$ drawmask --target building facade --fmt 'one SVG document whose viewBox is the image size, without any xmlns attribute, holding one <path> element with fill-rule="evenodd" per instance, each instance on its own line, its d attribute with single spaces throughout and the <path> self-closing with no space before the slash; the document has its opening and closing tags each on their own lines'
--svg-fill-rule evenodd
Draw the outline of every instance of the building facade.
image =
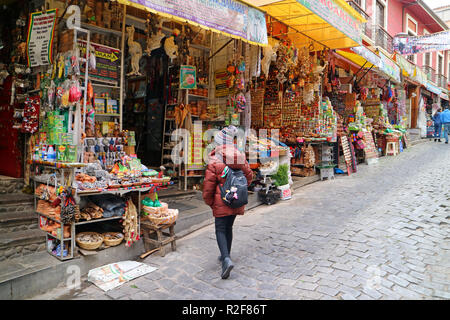
<svg viewBox="0 0 450 320">
<path fill-rule="evenodd" d="M 365 17 L 367 21 L 363 38 L 364 45 L 394 57 L 393 38 L 399 34 L 407 34 L 411 36 L 419 36 L 441 32 L 449 29 L 445 19 L 450 20 L 450 6 L 443 7 L 442 12 L 435 12 L 421 0 L 348 0 L 349 4 Z M 409 115 L 409 128 L 426 128 L 426 123 L 429 115 L 440 106 L 448 105 L 448 79 L 450 79 L 450 51 L 439 51 L 435 52 L 421 53 L 404 57 L 426 77 L 426 85 L 419 83 L 413 79 L 405 77 L 404 82 L 410 110 Z"/>
</svg>

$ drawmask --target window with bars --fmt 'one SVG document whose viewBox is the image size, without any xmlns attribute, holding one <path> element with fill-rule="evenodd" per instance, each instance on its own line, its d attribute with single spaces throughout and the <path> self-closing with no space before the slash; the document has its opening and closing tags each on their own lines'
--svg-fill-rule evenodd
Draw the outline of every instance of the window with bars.
<svg viewBox="0 0 450 320">
<path fill-rule="evenodd" d="M 385 28 L 385 6 L 382 2 L 377 0 L 376 3 L 376 17 L 378 25 L 384 28 Z"/>
<path fill-rule="evenodd" d="M 425 57 L 424 64 L 426 66 L 431 66 L 431 54 L 432 53 L 429 52 L 425 53 Z"/>
</svg>

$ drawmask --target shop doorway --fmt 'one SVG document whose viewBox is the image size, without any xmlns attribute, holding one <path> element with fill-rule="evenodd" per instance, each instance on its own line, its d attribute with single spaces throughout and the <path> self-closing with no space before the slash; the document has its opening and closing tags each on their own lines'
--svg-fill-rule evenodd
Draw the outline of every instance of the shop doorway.
<svg viewBox="0 0 450 320">
<path fill-rule="evenodd" d="M 169 64 L 168 56 L 165 54 L 164 47 L 153 51 L 150 56 L 146 56 L 141 59 L 141 68 L 142 76 L 128 78 L 126 88 L 126 98 L 124 108 L 124 121 L 123 126 L 124 130 L 134 131 L 136 139 L 136 154 L 143 164 L 149 167 L 159 167 L 161 160 L 163 133 L 164 109 L 167 99 L 168 68 Z"/>
</svg>

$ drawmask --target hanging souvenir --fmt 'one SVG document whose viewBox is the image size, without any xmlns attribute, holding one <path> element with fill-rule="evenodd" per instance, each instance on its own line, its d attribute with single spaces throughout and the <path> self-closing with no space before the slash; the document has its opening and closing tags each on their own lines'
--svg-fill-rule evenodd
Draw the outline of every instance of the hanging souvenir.
<svg viewBox="0 0 450 320">
<path fill-rule="evenodd" d="M 36 96 L 34 97 L 28 97 L 25 102 L 24 113 L 22 125 L 22 131 L 29 133 L 34 133 L 38 131 L 39 124 L 40 96 Z"/>
<path fill-rule="evenodd" d="M 238 112 L 242 112 L 246 107 L 246 99 L 243 93 L 239 93 L 236 97 L 235 102 L 235 108 L 237 111 Z"/>
<path fill-rule="evenodd" d="M 90 81 L 89 80 L 87 87 L 87 103 L 88 105 L 92 105 L 92 100 L 94 96 L 93 86 L 92 85 Z"/>
<path fill-rule="evenodd" d="M 72 55 L 70 59 L 71 59 L 71 63 L 72 73 L 76 75 L 78 75 L 80 74 L 79 57 L 79 51 L 77 48 Z"/>
<path fill-rule="evenodd" d="M 177 57 L 178 55 L 178 48 L 175 43 L 174 40 L 174 36 L 172 36 L 168 38 L 167 37 L 164 43 L 164 49 L 166 54 L 167 54 L 171 61 Z"/>
<path fill-rule="evenodd" d="M 90 44 L 89 57 L 89 68 L 92 70 L 96 70 L 96 59 L 95 48 L 91 45 Z"/>
<path fill-rule="evenodd" d="M 47 95 L 48 103 L 51 109 L 53 106 L 55 102 L 56 88 L 54 83 L 52 79 L 49 87 L 47 91 Z"/>
<path fill-rule="evenodd" d="M 131 56 L 131 69 L 133 70 L 126 75 L 142 75 L 139 71 L 139 62 L 142 56 L 142 49 L 140 44 L 136 41 L 134 41 L 134 36 L 135 30 L 134 26 L 127 26 L 126 29 L 128 39 L 127 41 L 128 47 L 128 51 Z"/>
<path fill-rule="evenodd" d="M 79 102 L 81 98 L 81 92 L 79 84 L 79 82 L 75 80 L 71 82 L 71 84 L 69 92 L 69 102 L 72 104 Z"/>
<path fill-rule="evenodd" d="M 279 45 L 277 42 L 274 46 L 268 45 L 267 46 L 263 48 L 263 55 L 264 55 L 261 61 L 261 66 L 262 70 L 266 77 L 268 77 L 270 65 L 272 61 L 275 61 L 277 56 L 277 50 Z"/>
<path fill-rule="evenodd" d="M 165 36 L 165 35 L 162 31 L 162 25 L 166 20 L 165 21 L 164 19 L 159 21 L 159 23 L 157 32 L 150 37 L 147 38 L 147 46 L 145 52 L 149 55 L 150 55 L 152 51 L 157 49 L 161 47 L 161 41 Z M 150 26 L 151 20 L 147 18 L 147 28 L 151 27 Z M 151 32 L 148 32 L 149 37 L 150 36 Z"/>
</svg>

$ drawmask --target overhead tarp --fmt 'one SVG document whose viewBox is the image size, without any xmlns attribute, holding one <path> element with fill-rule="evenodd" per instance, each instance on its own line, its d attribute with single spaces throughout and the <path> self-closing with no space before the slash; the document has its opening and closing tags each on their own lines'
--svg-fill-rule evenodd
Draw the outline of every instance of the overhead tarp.
<svg viewBox="0 0 450 320">
<path fill-rule="evenodd" d="M 394 58 L 397 63 L 400 67 L 402 71 L 402 74 L 412 80 L 424 86 L 428 83 L 427 75 L 417 66 L 398 53 L 394 53 Z"/>
<path fill-rule="evenodd" d="M 425 85 L 425 88 L 429 91 L 437 95 L 441 95 L 442 91 L 442 90 L 443 89 L 439 88 L 428 81 L 427 81 Z"/>
<path fill-rule="evenodd" d="M 427 75 L 420 69 L 417 66 L 415 69 L 415 74 L 413 78 L 415 80 L 421 84 L 425 86 L 425 85 L 428 81 L 427 79 Z"/>
<path fill-rule="evenodd" d="M 299 47 L 311 44 L 312 39 L 323 45 L 332 49 L 355 47 L 362 45 L 362 37 L 363 25 L 366 21 L 359 13 L 342 0 L 281 0 L 276 1 L 270 0 L 245 0 L 251 4 L 257 6 L 265 11 L 268 15 L 285 24 L 293 30 L 289 32 L 289 37 L 293 42 L 295 46 Z"/>
<path fill-rule="evenodd" d="M 116 0 L 117 2 L 152 12 L 181 22 L 185 22 L 229 36 L 234 38 L 238 38 L 249 43 L 266 46 L 268 42 L 265 12 L 236 0 Z"/>
<path fill-rule="evenodd" d="M 445 100 L 449 101 L 449 97 L 447 93 L 442 92 L 440 95 L 440 98 Z"/>
<path fill-rule="evenodd" d="M 380 61 L 380 57 L 376 54 L 364 46 L 354 47 L 349 49 L 343 50 L 336 50 L 337 53 L 355 63 L 361 67 L 370 68 L 375 67 L 379 67 L 381 63 Z"/>
<path fill-rule="evenodd" d="M 401 71 L 400 67 L 396 64 L 396 62 L 382 52 L 381 51 L 379 52 L 380 56 L 380 61 L 381 63 L 379 69 L 395 81 L 399 83 L 401 82 L 401 77 L 400 75 Z"/>
<path fill-rule="evenodd" d="M 414 77 L 415 73 L 415 69 L 416 69 L 415 65 L 410 62 L 405 58 L 399 54 L 395 53 L 397 54 L 394 54 L 394 58 L 395 60 L 402 70 L 402 74 L 407 77 L 412 78 Z"/>
<path fill-rule="evenodd" d="M 450 29 L 442 32 L 421 36 L 406 36 L 394 37 L 393 42 L 394 50 L 400 53 L 409 55 L 413 54 L 429 52 L 434 51 L 443 51 L 450 50 Z"/>
</svg>

